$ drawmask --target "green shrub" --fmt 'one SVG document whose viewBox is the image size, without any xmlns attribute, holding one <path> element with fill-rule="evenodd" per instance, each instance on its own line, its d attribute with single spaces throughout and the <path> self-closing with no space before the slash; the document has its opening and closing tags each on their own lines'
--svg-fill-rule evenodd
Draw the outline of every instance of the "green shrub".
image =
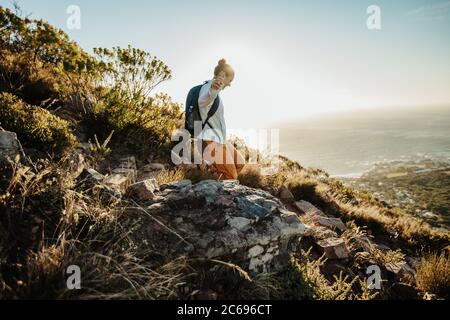
<svg viewBox="0 0 450 320">
<path fill-rule="evenodd" d="M 327 280 L 321 271 L 321 267 L 327 260 L 323 257 L 313 261 L 310 257 L 310 251 L 301 250 L 299 259 L 291 255 L 290 265 L 283 275 L 283 282 L 288 299 L 310 300 L 312 299 L 323 300 L 373 300 L 377 295 L 377 293 L 371 293 L 365 283 L 357 276 L 351 279 L 347 276 L 343 276 L 342 272 L 338 278 L 335 274 L 332 282 Z"/>
<path fill-rule="evenodd" d="M 91 130 L 90 135 L 96 134 L 100 139 L 105 139 L 107 134 L 113 130 L 116 134 L 112 142 L 126 148 L 138 157 L 145 160 L 149 155 L 169 155 L 172 134 L 174 130 L 181 127 L 183 115 L 180 104 L 173 102 L 169 96 L 165 94 L 150 95 L 158 84 L 171 78 L 171 71 L 162 61 L 144 51 L 132 47 L 122 48 L 118 47 L 111 49 L 94 49 L 98 60 L 98 71 L 100 75 L 97 79 L 95 94 L 95 103 L 92 108 L 92 112 L 85 118 L 86 127 Z"/>
<path fill-rule="evenodd" d="M 125 100 L 116 92 L 103 99 L 99 104 L 95 105 L 93 114 L 85 118 L 86 128 L 90 129 L 89 136 L 97 135 L 100 139 L 104 140 L 110 132 L 114 130 L 115 134 L 112 141 L 112 145 L 122 148 L 126 148 L 128 152 L 135 154 L 139 159 L 146 160 L 149 155 L 166 156 L 170 155 L 171 138 L 173 131 L 181 126 L 182 114 L 180 105 L 171 101 L 170 97 L 164 94 L 160 94 L 150 98 L 143 104 L 139 104 L 132 100 Z"/>
<path fill-rule="evenodd" d="M 28 105 L 14 95 L 7 93 L 0 93 L 0 126 L 7 130 L 15 132 L 23 145 L 56 155 L 61 155 L 76 146 L 77 140 L 73 133 L 67 121 L 63 120 L 44 109 L 36 106 Z"/>
<path fill-rule="evenodd" d="M 42 20 L 24 18 L 8 9 L 0 6 L 0 49 L 8 49 L 13 52 L 30 52 L 33 61 L 39 60 L 46 64 L 50 64 L 54 66 L 60 65 L 64 65 L 68 68 L 74 68 L 74 66 L 79 66 L 82 61 L 86 61 L 89 56 L 75 42 L 70 40 L 67 34 L 63 31 Z"/>
<path fill-rule="evenodd" d="M 80 84 L 78 80 L 81 74 L 88 74 L 92 77 L 97 67 L 95 59 L 86 53 L 61 30 L 56 28 L 44 21 L 24 18 L 8 9 L 0 7 L 0 90 L 14 94 L 30 104 L 45 107 L 61 107 L 68 95 L 76 93 L 78 95 L 83 94 L 80 89 L 90 82 L 84 77 Z"/>
</svg>

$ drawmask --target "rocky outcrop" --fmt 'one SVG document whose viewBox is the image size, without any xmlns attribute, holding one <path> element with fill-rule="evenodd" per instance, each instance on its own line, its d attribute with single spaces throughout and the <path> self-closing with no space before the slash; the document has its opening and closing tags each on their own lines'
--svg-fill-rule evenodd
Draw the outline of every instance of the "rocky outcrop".
<svg viewBox="0 0 450 320">
<path fill-rule="evenodd" d="M 221 259 L 235 263 L 253 273 L 281 270 L 287 262 L 289 249 L 296 246 L 301 237 L 307 233 L 308 227 L 301 222 L 296 213 L 287 210 L 279 200 L 268 193 L 264 191 L 243 186 L 236 181 L 224 181 L 206 180 L 193 185 L 188 179 L 169 184 L 162 185 L 159 191 L 154 190 L 157 200 L 146 208 L 146 212 L 153 217 L 158 217 L 158 221 L 163 223 L 167 228 L 161 228 L 161 223 L 156 223 L 154 219 L 143 216 L 146 220 L 141 230 L 141 236 L 148 239 L 153 239 L 158 236 L 165 237 L 166 242 L 152 241 L 167 245 L 167 250 L 183 250 L 187 255 L 212 259 Z"/>
</svg>

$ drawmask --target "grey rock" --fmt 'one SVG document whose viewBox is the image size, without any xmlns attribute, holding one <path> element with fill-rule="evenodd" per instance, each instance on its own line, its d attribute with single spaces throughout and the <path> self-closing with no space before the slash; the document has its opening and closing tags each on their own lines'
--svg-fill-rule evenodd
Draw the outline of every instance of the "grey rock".
<svg viewBox="0 0 450 320">
<path fill-rule="evenodd" d="M 0 131 L 0 158 L 4 158 L 8 157 L 13 160 L 17 155 L 20 155 L 20 146 L 16 133 L 7 131 Z"/>
<path fill-rule="evenodd" d="M 108 206 L 106 205 L 111 205 L 116 203 L 121 200 L 122 195 L 119 191 L 113 188 L 100 184 L 93 186 L 89 191 L 92 196 L 96 199 L 98 198 L 103 205 Z"/>
<path fill-rule="evenodd" d="M 325 239 L 330 238 L 337 238 L 337 234 L 335 231 L 331 230 L 328 228 L 320 226 L 313 226 L 312 229 L 312 236 L 316 241 Z"/>
<path fill-rule="evenodd" d="M 123 175 L 127 177 L 132 181 L 134 182 L 136 179 L 136 172 L 134 169 L 130 168 L 120 168 L 120 167 L 112 170 L 112 173 L 115 174 L 119 174 Z"/>
<path fill-rule="evenodd" d="M 230 227 L 237 229 L 240 231 L 242 231 L 247 230 L 250 226 L 252 222 L 252 220 L 247 218 L 241 217 L 232 217 L 234 218 L 229 218 L 227 221 Z"/>
<path fill-rule="evenodd" d="M 128 194 L 133 197 L 141 201 L 145 201 L 153 199 L 155 196 L 154 192 L 158 189 L 158 185 L 155 179 L 149 179 L 130 185 L 127 191 Z"/>
<path fill-rule="evenodd" d="M 130 185 L 132 181 L 130 177 L 125 175 L 121 174 L 114 173 L 106 177 L 102 182 L 106 185 L 117 189 L 123 191 Z"/>
<path fill-rule="evenodd" d="M 290 190 L 284 185 L 282 185 L 278 191 L 280 199 L 290 201 L 290 200 L 294 200 L 294 197 Z"/>
<path fill-rule="evenodd" d="M 317 214 L 309 214 L 309 218 L 306 219 L 310 220 L 309 219 L 315 223 L 315 224 L 333 229 L 337 229 L 341 231 L 345 231 L 346 227 L 344 223 L 338 218 L 333 218 L 324 216 Z"/>
<path fill-rule="evenodd" d="M 319 215 L 325 216 L 325 214 L 319 209 L 310 203 L 302 200 L 300 201 L 295 202 L 296 207 L 301 211 L 304 213 L 314 214 Z"/>
<path fill-rule="evenodd" d="M 258 219 L 263 218 L 268 215 L 269 215 L 271 211 L 267 208 L 266 208 L 254 201 L 256 199 L 255 198 L 244 196 L 245 197 L 235 199 L 238 208 L 244 216 L 244 217 L 254 219 L 254 218 Z"/>
<path fill-rule="evenodd" d="M 182 189 L 188 187 L 190 187 L 192 184 L 191 180 L 189 180 L 185 179 L 187 180 L 182 180 L 174 182 L 163 184 L 160 186 L 160 190 L 165 191 L 163 190 L 170 189 Z"/>
<path fill-rule="evenodd" d="M 77 178 L 85 168 L 86 165 L 84 156 L 79 152 L 74 152 L 69 155 L 68 156 L 68 169 L 73 177 Z"/>
<path fill-rule="evenodd" d="M 88 168 L 83 170 L 77 179 L 77 186 L 83 188 L 81 189 L 86 189 L 102 183 L 105 177 L 105 176 L 101 174 L 95 170 L 91 168 Z"/>
<path fill-rule="evenodd" d="M 186 254 L 184 250 L 185 244 L 180 237 L 192 244 L 194 249 L 188 254 L 198 257 L 221 259 L 234 263 L 254 274 L 261 272 L 275 272 L 285 267 L 289 261 L 289 250 L 297 246 L 300 238 L 306 234 L 309 228 L 300 221 L 295 213 L 287 210 L 282 203 L 268 193 L 241 185 L 236 181 L 224 181 L 206 180 L 193 185 L 189 182 L 176 184 L 167 184 L 161 187 L 162 191 L 155 191 L 155 195 L 162 196 L 164 200 L 147 207 L 147 211 L 153 215 L 159 215 L 159 219 L 170 222 L 170 228 L 177 234 L 162 228 L 146 215 L 141 217 L 148 220 L 143 222 L 140 236 L 147 234 L 151 239 L 163 231 L 162 242 L 152 241 L 181 254 Z"/>
<path fill-rule="evenodd" d="M 194 186 L 193 185 L 193 190 L 196 194 L 205 198 L 208 203 L 212 203 L 216 200 L 218 192 L 222 187 L 222 183 L 218 181 L 214 180 L 205 180 L 198 183 Z"/>
<path fill-rule="evenodd" d="M 159 163 L 151 163 L 144 166 L 139 170 L 141 170 L 145 172 L 160 171 L 165 170 L 165 166 L 163 164 Z"/>
<path fill-rule="evenodd" d="M 340 238 L 329 238 L 318 241 L 317 244 L 325 254 L 325 257 L 331 259 L 345 259 L 349 257 L 349 252 L 346 245 L 344 240 Z"/>
</svg>

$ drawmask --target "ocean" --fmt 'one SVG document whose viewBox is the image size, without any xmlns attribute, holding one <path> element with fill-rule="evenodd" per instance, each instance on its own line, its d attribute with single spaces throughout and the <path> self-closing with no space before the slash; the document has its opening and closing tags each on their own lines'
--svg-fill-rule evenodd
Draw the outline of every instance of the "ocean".
<svg viewBox="0 0 450 320">
<path fill-rule="evenodd" d="M 429 108 L 403 108 L 356 111 L 334 114 L 296 122 L 279 124 L 280 132 L 280 153 L 298 162 L 304 166 L 323 169 L 334 176 L 351 176 L 356 177 L 369 170 L 375 163 L 392 160 L 411 160 L 425 158 L 430 158 L 450 162 L 450 106 Z"/>
</svg>

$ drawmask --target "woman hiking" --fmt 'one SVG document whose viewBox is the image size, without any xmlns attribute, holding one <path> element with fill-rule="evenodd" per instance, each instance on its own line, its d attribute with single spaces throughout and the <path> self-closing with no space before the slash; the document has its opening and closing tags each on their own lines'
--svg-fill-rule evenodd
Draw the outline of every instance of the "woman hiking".
<svg viewBox="0 0 450 320">
<path fill-rule="evenodd" d="M 220 175 L 219 179 L 224 180 L 231 179 L 235 180 L 243 169 L 245 160 L 240 153 L 232 144 L 226 142 L 226 125 L 224 115 L 224 105 L 221 98 L 218 99 L 218 108 L 216 105 L 216 110 L 212 116 L 208 114 L 221 91 L 230 86 L 234 78 L 235 73 L 232 67 L 226 63 L 226 59 L 221 59 L 218 63 L 214 70 L 214 78 L 203 85 L 200 90 L 198 101 L 199 110 L 203 122 L 205 126 L 201 136 L 203 149 L 203 159 L 213 164 L 216 170 Z"/>
</svg>

